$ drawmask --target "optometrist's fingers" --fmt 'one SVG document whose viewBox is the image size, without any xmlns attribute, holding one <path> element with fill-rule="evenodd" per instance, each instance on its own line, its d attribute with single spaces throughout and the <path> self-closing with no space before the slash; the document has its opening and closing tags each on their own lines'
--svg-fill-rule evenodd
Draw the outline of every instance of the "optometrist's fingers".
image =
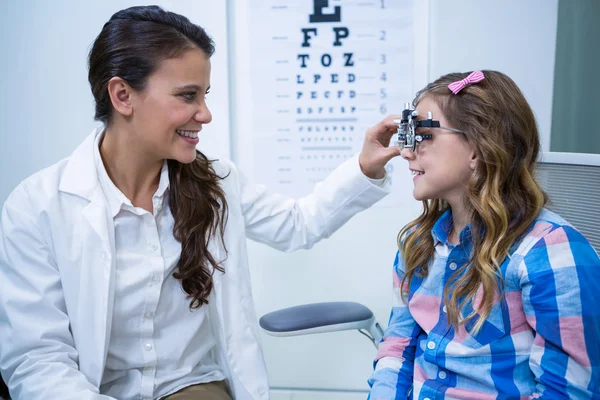
<svg viewBox="0 0 600 400">
<path fill-rule="evenodd" d="M 389 147 L 390 140 L 393 135 L 397 133 L 398 127 L 397 121 L 398 123 L 402 115 L 389 115 L 378 123 L 372 127 L 367 131 L 365 136 L 365 140 L 371 139 L 380 142 L 382 146 Z"/>
<path fill-rule="evenodd" d="M 391 137 L 397 132 L 397 126 L 393 121 L 401 116 L 393 115 L 387 117 L 372 127 L 366 132 L 362 150 L 359 156 L 359 163 L 364 174 L 371 178 L 377 179 L 385 176 L 385 172 L 384 167 L 389 160 L 400 155 L 400 150 L 398 146 L 389 146 Z"/>
</svg>

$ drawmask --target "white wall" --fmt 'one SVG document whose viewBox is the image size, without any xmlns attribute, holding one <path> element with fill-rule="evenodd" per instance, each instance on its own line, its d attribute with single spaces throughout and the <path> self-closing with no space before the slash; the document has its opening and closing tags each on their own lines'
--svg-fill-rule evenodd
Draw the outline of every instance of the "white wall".
<svg viewBox="0 0 600 400">
<path fill-rule="evenodd" d="M 279 308 L 312 302 L 345 300 L 361 302 L 372 309 L 381 323 L 387 325 L 391 302 L 392 264 L 396 249 L 396 235 L 402 226 L 415 217 L 418 207 L 412 197 L 412 187 L 408 187 L 401 201 L 394 209 L 372 208 L 357 216 L 333 236 L 310 251 L 282 254 L 255 243 L 249 245 L 254 294 L 258 316 Z M 495 69 L 507 73 L 522 89 L 537 117 L 545 148 L 547 148 L 550 129 L 557 11 L 557 0 L 503 1 L 458 0 L 454 1 L 432 0 L 430 4 L 429 43 L 424 39 L 419 46 L 429 47 L 429 81 L 447 72 L 480 69 Z M 283 389 L 277 393 L 277 400 L 312 399 L 310 392 L 294 391 L 293 388 L 335 390 L 328 395 L 333 396 L 336 390 L 366 391 L 375 350 L 368 340 L 355 331 L 291 338 L 277 338 L 263 335 L 264 349 L 272 386 Z M 244 104 L 251 88 L 252 78 L 248 71 L 238 67 L 234 72 L 235 103 Z M 235 136 L 233 152 L 244 170 L 252 171 L 248 134 L 244 132 L 245 137 Z M 232 57 L 238 66 L 249 55 L 244 48 L 236 48 Z M 353 398 L 350 392 L 339 392 L 339 398 Z M 247 28 L 242 23 L 238 27 L 243 33 Z M 247 116 L 239 107 L 237 112 Z M 244 9 L 237 9 L 236 13 L 243 13 Z"/>
<path fill-rule="evenodd" d="M 521 89 L 534 111 L 537 120 L 541 138 L 543 151 L 549 151 L 557 26 L 558 0 L 498 1 L 465 0 L 449 1 L 436 0 L 431 2 L 431 15 L 430 78 L 434 79 L 446 73 L 479 69 L 495 69 L 505 73 L 512 78 Z"/>
<path fill-rule="evenodd" d="M 14 1 L 3 2 L 0 14 L 0 52 L 2 59 L 0 70 L 0 204 L 3 204 L 10 191 L 22 180 L 36 171 L 52 164 L 69 155 L 96 125 L 93 100 L 87 79 L 87 56 L 92 43 L 112 14 L 121 9 L 145 2 L 128 0 L 108 0 L 88 2 L 69 0 L 38 0 Z M 226 6 L 223 1 L 207 1 L 178 0 L 153 2 L 176 12 L 180 12 L 206 29 L 216 42 L 216 52 L 212 59 L 212 87 L 208 100 L 213 116 L 213 122 L 204 129 L 200 147 L 214 156 L 229 156 L 228 81 Z"/>
</svg>

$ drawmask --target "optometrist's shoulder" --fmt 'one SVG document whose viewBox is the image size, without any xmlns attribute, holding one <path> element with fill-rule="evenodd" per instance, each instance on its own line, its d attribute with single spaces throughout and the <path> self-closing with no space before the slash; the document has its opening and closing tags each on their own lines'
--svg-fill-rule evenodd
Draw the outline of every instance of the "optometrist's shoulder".
<svg viewBox="0 0 600 400">
<path fill-rule="evenodd" d="M 108 399 L 159 398 L 201 382 L 222 387 L 236 400 L 265 399 L 269 388 L 252 300 L 245 240 L 249 238 L 283 251 L 308 248 L 336 231 L 353 216 L 371 206 L 390 192 L 384 164 L 401 153 L 389 141 L 395 130 L 390 116 L 367 131 L 361 153 L 344 163 L 305 197 L 294 199 L 269 191 L 266 187 L 253 183 L 231 161 L 211 159 L 196 149 L 203 126 L 213 120 L 205 98 L 210 89 L 211 56 L 215 45 L 204 29 L 182 16 L 151 5 L 118 10 L 106 23 L 90 49 L 88 78 L 95 101 L 95 119 L 101 123 L 68 158 L 27 178 L 11 193 L 2 210 L 0 236 L 0 369 L 14 399 Z"/>
<path fill-rule="evenodd" d="M 375 361 L 375 370 L 369 379 L 371 400 L 405 398 L 412 392 L 413 398 L 438 398 L 440 391 L 454 398 L 532 398 L 559 399 L 600 397 L 600 310 L 593 305 L 600 279 L 600 258 L 588 240 L 565 219 L 545 208 L 547 197 L 534 176 L 540 145 L 534 114 L 522 93 L 512 79 L 500 72 L 487 70 L 444 75 L 418 92 L 413 102 L 416 108 L 402 114 L 417 116 L 414 120 L 405 117 L 400 127 L 402 154 L 414 176 L 413 196 L 424 204 L 421 216 L 401 228 L 393 271 L 393 305 L 389 323 Z"/>
</svg>

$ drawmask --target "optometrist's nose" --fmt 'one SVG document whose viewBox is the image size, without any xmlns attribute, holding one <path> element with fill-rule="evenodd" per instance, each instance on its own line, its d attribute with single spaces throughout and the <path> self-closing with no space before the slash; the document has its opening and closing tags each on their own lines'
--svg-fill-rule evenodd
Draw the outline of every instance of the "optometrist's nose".
<svg viewBox="0 0 600 400">
<path fill-rule="evenodd" d="M 406 147 L 401 150 L 401 157 L 406 160 L 412 160 L 415 158 L 415 154 L 410 147 Z"/>
<path fill-rule="evenodd" d="M 198 109 L 194 117 L 195 120 L 201 123 L 206 124 L 210 123 L 212 120 L 212 114 L 209 109 L 206 103 L 203 102 L 198 108 Z"/>
</svg>

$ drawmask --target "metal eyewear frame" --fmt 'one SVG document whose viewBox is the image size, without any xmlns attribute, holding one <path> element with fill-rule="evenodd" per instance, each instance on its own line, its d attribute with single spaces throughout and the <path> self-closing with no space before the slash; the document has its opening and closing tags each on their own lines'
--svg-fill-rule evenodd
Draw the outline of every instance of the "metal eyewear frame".
<svg viewBox="0 0 600 400">
<path fill-rule="evenodd" d="M 432 139 L 433 135 L 431 134 L 421 134 L 416 132 L 417 128 L 437 128 L 459 133 L 465 133 L 462 131 L 457 129 L 440 126 L 439 120 L 433 120 L 432 112 L 430 110 L 426 115 L 426 119 L 421 120 L 417 120 L 418 114 L 416 110 L 410 108 L 410 103 L 405 103 L 403 112 L 402 113 L 402 119 L 392 121 L 396 124 L 398 124 L 398 134 L 397 145 L 402 149 L 409 148 L 414 152 L 418 144 L 425 140 Z"/>
</svg>

